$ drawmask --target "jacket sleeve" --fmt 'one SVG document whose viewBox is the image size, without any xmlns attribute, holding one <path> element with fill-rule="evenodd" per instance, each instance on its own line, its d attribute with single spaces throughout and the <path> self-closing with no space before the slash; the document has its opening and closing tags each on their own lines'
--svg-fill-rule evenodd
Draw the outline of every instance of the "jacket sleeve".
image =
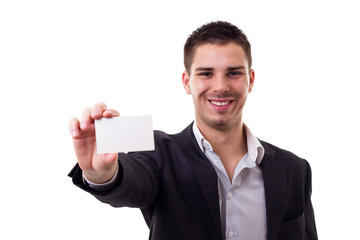
<svg viewBox="0 0 360 240">
<path fill-rule="evenodd" d="M 155 169 L 149 156 L 139 153 L 127 154 L 119 153 L 118 158 L 119 164 L 118 175 L 113 188 L 106 191 L 96 191 L 83 181 L 82 175 L 82 171 L 78 165 L 75 166 L 69 174 L 72 179 L 74 184 L 91 194 L 102 202 L 109 204 L 115 207 L 132 207 L 143 208 L 151 206 L 158 193 L 159 187 L 159 175 L 157 170 Z"/>
<path fill-rule="evenodd" d="M 316 240 L 318 239 L 316 227 L 313 207 L 311 202 L 312 186 L 311 173 L 311 169 L 309 164 L 306 160 L 307 172 L 305 194 L 305 232 L 306 240 Z"/>
</svg>

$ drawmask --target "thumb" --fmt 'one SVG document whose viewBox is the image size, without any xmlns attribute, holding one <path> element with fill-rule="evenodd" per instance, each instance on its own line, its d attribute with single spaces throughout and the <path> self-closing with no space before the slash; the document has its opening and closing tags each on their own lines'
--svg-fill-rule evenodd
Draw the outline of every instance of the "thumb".
<svg viewBox="0 0 360 240">
<path fill-rule="evenodd" d="M 118 154 L 116 153 L 108 153 L 104 155 L 104 162 L 107 166 L 108 165 L 112 166 L 114 163 L 115 162 L 116 162 L 118 158 Z"/>
</svg>

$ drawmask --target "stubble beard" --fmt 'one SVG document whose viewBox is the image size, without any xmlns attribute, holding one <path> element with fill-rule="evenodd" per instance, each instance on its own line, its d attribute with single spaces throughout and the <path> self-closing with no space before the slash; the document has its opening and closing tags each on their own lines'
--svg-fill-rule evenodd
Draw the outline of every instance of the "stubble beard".
<svg viewBox="0 0 360 240">
<path fill-rule="evenodd" d="M 232 118 L 222 119 L 212 119 L 211 117 L 207 116 L 207 114 L 201 111 L 200 112 L 198 111 L 197 113 L 198 117 L 202 123 L 215 130 L 220 131 L 228 131 L 232 129 L 233 129 L 234 125 L 242 124 L 241 123 L 241 113 L 236 114 L 236 116 Z"/>
</svg>

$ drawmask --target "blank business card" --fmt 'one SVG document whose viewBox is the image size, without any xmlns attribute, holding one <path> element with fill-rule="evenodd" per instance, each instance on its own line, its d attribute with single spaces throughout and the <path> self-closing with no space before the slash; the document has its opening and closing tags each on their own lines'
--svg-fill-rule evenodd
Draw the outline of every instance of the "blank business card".
<svg viewBox="0 0 360 240">
<path fill-rule="evenodd" d="M 149 151 L 154 150 L 154 138 L 152 122 L 152 115 L 147 115 L 145 116 L 129 116 L 109 118 L 103 118 L 99 120 L 95 120 L 95 128 L 97 145 L 97 149 L 98 153 L 116 153 L 120 152 L 143 151 Z"/>
</svg>

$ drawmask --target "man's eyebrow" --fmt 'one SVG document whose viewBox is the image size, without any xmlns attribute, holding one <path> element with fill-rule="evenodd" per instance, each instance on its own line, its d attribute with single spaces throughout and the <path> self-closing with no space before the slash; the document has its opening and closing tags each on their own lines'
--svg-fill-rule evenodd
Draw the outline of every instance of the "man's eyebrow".
<svg viewBox="0 0 360 240">
<path fill-rule="evenodd" d="M 212 71 L 215 69 L 212 67 L 199 67 L 195 69 L 196 73 L 198 71 Z"/>
<path fill-rule="evenodd" d="M 242 70 L 246 68 L 243 66 L 238 66 L 234 67 L 230 67 L 226 69 L 229 71 L 240 70 Z"/>
<path fill-rule="evenodd" d="M 195 72 L 200 71 L 214 71 L 214 68 L 212 67 L 199 67 L 195 69 Z M 230 67 L 227 68 L 228 71 L 241 70 L 245 69 L 245 67 L 241 65 L 240 66 Z"/>
</svg>

